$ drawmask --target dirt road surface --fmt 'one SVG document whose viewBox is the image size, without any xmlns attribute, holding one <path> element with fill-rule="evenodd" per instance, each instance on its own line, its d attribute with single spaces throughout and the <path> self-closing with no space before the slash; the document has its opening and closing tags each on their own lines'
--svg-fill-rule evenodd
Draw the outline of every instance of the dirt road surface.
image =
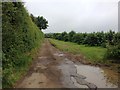
<svg viewBox="0 0 120 90">
<path fill-rule="evenodd" d="M 74 64 L 74 61 L 68 59 L 68 55 L 60 51 L 51 45 L 47 39 L 46 39 L 41 48 L 41 50 L 37 58 L 37 59 L 34 60 L 33 63 L 26 76 L 19 81 L 16 85 L 15 88 L 81 88 L 91 88 L 96 89 L 97 87 L 96 85 L 90 82 L 87 82 L 85 79 L 86 77 L 77 73 L 77 70 Z M 79 87 L 75 85 L 75 83 L 79 84 Z M 81 64 L 80 62 L 79 64 Z"/>
</svg>

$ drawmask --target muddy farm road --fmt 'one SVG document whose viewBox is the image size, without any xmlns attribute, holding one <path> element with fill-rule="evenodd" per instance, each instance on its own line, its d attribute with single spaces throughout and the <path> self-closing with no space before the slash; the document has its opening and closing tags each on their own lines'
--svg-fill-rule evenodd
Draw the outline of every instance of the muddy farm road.
<svg viewBox="0 0 120 90">
<path fill-rule="evenodd" d="M 16 85 L 15 88 L 89 88 L 96 89 L 97 87 L 97 85 L 86 80 L 85 81 L 86 76 L 81 75 L 77 73 L 77 70 L 75 65 L 76 61 L 72 58 L 70 59 L 69 55 L 60 51 L 50 44 L 50 42 L 46 39 L 43 44 L 41 48 L 40 52 L 37 58 L 34 60 L 32 65 L 28 72 L 25 76 L 25 77 L 20 80 Z M 76 64 L 83 65 L 80 62 Z"/>
</svg>

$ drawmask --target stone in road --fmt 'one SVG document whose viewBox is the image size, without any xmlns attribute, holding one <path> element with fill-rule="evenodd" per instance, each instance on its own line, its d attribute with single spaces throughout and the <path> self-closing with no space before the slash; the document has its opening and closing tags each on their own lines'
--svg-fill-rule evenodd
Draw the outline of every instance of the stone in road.
<svg viewBox="0 0 120 90">
<path fill-rule="evenodd" d="M 73 81 L 72 78 L 76 79 L 76 81 L 77 83 L 83 85 L 86 89 L 86 85 L 88 88 L 92 88 L 96 89 L 96 87 L 95 85 L 84 80 L 87 77 L 80 75 L 78 75 L 75 67 L 73 62 L 71 60 L 67 59 L 66 55 L 61 52 L 50 44 L 48 40 L 46 39 L 41 48 L 40 53 L 39 53 L 37 58 L 35 59 L 34 59 L 33 63 L 30 68 L 28 72 L 25 77 L 20 80 L 16 85 L 15 88 L 79 88 L 75 86 Z"/>
</svg>

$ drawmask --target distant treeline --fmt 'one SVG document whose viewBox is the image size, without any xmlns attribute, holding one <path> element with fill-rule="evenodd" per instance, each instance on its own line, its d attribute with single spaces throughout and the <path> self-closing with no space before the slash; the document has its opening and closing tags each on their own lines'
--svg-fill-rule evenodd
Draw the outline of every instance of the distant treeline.
<svg viewBox="0 0 120 90">
<path fill-rule="evenodd" d="M 4 88 L 13 87 L 13 86 L 17 80 L 21 78 L 21 77 L 25 72 L 28 68 L 32 60 L 34 53 L 35 55 L 40 46 L 44 38 L 44 35 L 40 29 L 38 29 L 42 26 L 38 27 L 37 26 L 32 20 L 24 6 L 24 3 L 20 2 L 2 2 L 2 65 L 3 63 L 2 67 L 3 71 L 2 70 L 3 75 L 2 82 L 2 87 Z M 39 23 L 40 25 L 40 22 Z"/>
<path fill-rule="evenodd" d="M 73 42 L 79 44 L 85 45 L 88 46 L 100 46 L 108 49 L 106 56 L 107 58 L 114 59 L 120 59 L 120 33 L 115 33 L 115 32 L 110 30 L 110 31 L 105 33 L 103 32 L 84 33 L 77 33 L 74 31 L 68 32 L 70 33 L 65 32 L 59 33 L 51 33 L 45 34 L 45 37 L 48 38 L 58 39 L 59 40 Z"/>
</svg>

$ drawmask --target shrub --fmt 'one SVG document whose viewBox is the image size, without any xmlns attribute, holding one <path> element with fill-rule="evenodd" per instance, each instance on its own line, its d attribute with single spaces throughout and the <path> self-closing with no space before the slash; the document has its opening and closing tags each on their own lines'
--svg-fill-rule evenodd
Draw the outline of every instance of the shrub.
<svg viewBox="0 0 120 90">
<path fill-rule="evenodd" d="M 113 59 L 120 60 L 120 44 L 113 46 L 108 46 L 107 49 L 106 57 L 109 59 Z M 120 61 L 119 60 L 119 62 L 120 62 Z"/>
</svg>

